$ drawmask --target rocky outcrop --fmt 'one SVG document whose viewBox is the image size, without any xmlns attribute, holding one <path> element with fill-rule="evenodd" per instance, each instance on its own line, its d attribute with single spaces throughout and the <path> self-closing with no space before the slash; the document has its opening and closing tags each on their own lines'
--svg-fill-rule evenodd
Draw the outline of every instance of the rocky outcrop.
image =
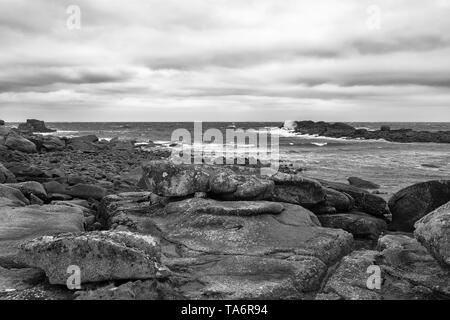
<svg viewBox="0 0 450 320">
<path fill-rule="evenodd" d="M 49 152 L 60 151 L 64 150 L 66 144 L 64 140 L 59 138 L 59 137 L 48 135 L 35 135 L 31 136 L 26 137 L 36 145 L 38 151 L 45 151 Z"/>
<path fill-rule="evenodd" d="M 348 180 L 349 184 L 356 187 L 364 189 L 379 189 L 380 187 L 379 185 L 374 183 L 370 181 L 365 180 L 357 177 L 349 177 Z"/>
<path fill-rule="evenodd" d="M 29 200 L 25 197 L 21 191 L 15 188 L 5 185 L 0 185 L 0 197 L 9 199 L 10 200 L 14 202 L 19 203 L 23 205 L 27 205 L 29 204 Z"/>
<path fill-rule="evenodd" d="M 24 195 L 29 198 L 32 194 L 33 195 L 43 200 L 47 200 L 47 193 L 43 186 L 39 183 L 34 181 L 29 181 L 25 182 L 4 184 L 7 186 L 14 188 L 18 190 Z"/>
<path fill-rule="evenodd" d="M 16 179 L 13 173 L 9 170 L 1 163 L 0 164 L 0 184 L 7 183 L 12 183 L 16 182 Z"/>
<path fill-rule="evenodd" d="M 4 120 L 0 120 L 0 126 L 4 126 L 5 125 L 5 121 Z"/>
<path fill-rule="evenodd" d="M 169 280 L 178 295 L 184 298 L 196 299 L 291 298 L 307 298 L 318 288 L 329 267 L 349 251 L 352 244 L 352 236 L 343 230 L 323 228 L 315 215 L 306 209 L 294 204 L 259 201 L 221 201 L 196 197 L 166 204 L 168 199 L 149 193 L 127 193 L 107 196 L 102 200 L 101 217 L 107 227 L 117 230 L 128 230 L 143 234 L 151 234 L 161 239 L 162 256 L 161 261 L 170 271 Z"/>
<path fill-rule="evenodd" d="M 21 136 L 14 133 L 11 133 L 6 137 L 4 145 L 10 149 L 20 151 L 26 153 L 35 153 L 37 152 L 36 145 L 30 141 L 26 139 Z"/>
<path fill-rule="evenodd" d="M 396 193 L 389 201 L 389 206 L 392 213 L 392 222 L 389 229 L 400 231 L 411 232 L 414 230 L 414 223 L 422 217 L 446 203 L 450 201 L 450 180 L 436 180 L 415 184 L 403 189 Z"/>
<path fill-rule="evenodd" d="M 151 161 L 143 166 L 144 173 L 139 185 L 154 193 L 166 197 L 180 197 L 193 195 L 197 192 L 204 192 L 215 198 L 223 200 L 270 200 L 298 204 L 309 207 L 325 201 L 325 191 L 317 181 L 299 176 L 279 173 L 271 177 L 264 177 L 256 175 L 254 171 L 248 172 L 244 170 L 236 171 L 232 167 L 188 164 L 176 164 L 164 160 L 162 161 Z"/>
<path fill-rule="evenodd" d="M 349 256 L 344 257 L 335 271 L 326 282 L 320 294 L 316 295 L 316 299 L 328 299 L 367 300 L 400 299 L 416 300 L 450 299 L 450 273 L 446 270 L 442 269 L 439 265 L 419 243 L 413 238 L 402 235 L 386 235 L 379 240 L 379 251 L 371 250 L 361 250 L 352 252 Z M 378 267 L 380 272 L 380 288 L 376 288 L 375 276 Z"/>
<path fill-rule="evenodd" d="M 415 224 L 415 228 L 414 235 L 423 246 L 427 248 L 430 253 L 434 257 L 446 268 L 450 268 L 450 201 L 419 220 Z"/>
<path fill-rule="evenodd" d="M 391 214 L 388 205 L 384 199 L 376 195 L 372 194 L 367 191 L 363 189 L 348 185 L 343 183 L 333 182 L 318 179 L 319 181 L 324 187 L 329 188 L 348 195 L 354 200 L 354 205 L 355 209 L 374 216 L 380 218 L 389 220 Z"/>
<path fill-rule="evenodd" d="M 18 129 L 20 131 L 24 133 L 31 133 L 36 132 L 41 133 L 56 132 L 56 130 L 47 128 L 45 125 L 44 121 L 42 121 L 34 119 L 28 119 L 27 118 L 26 123 L 19 124 Z"/>
<path fill-rule="evenodd" d="M 416 142 L 450 143 L 450 131 L 439 131 L 435 132 L 423 131 L 414 131 L 411 129 L 402 129 L 394 130 L 384 127 L 379 130 L 371 131 L 364 129 L 357 129 L 345 123 L 329 123 L 321 121 L 317 122 L 309 121 L 296 121 L 294 122 L 289 122 L 285 128 L 303 134 L 317 135 L 336 138 L 343 138 L 376 139 L 383 139 L 388 141 L 405 143 Z"/>
<path fill-rule="evenodd" d="M 13 263 L 17 254 L 18 247 L 22 241 L 45 235 L 50 235 L 62 232 L 76 232 L 84 230 L 83 223 L 83 215 L 81 210 L 74 208 L 70 208 L 66 206 L 48 205 L 41 206 L 37 205 L 23 207 L 14 207 L 6 206 L 0 207 L 0 264 Z"/>
<path fill-rule="evenodd" d="M 362 238 L 376 240 L 380 235 L 383 232 L 387 229 L 387 225 L 385 221 L 381 219 L 374 217 L 364 213 L 358 212 L 350 212 L 352 213 L 347 213 L 323 215 L 318 215 L 318 218 L 322 225 L 323 226 L 329 228 L 337 228 L 342 229 L 352 234 L 356 238 Z"/>
<path fill-rule="evenodd" d="M 55 236 L 46 236 L 32 240 L 21 245 L 18 260 L 29 266 L 37 267 L 45 271 L 50 283 L 66 285 L 68 276 L 67 270 L 69 266 L 79 266 L 81 273 L 81 283 L 95 282 L 109 280 L 147 279 L 156 277 L 158 270 L 158 264 L 160 260 L 160 248 L 156 239 L 147 235 L 140 235 L 129 232 L 109 231 L 101 231 L 88 233 L 62 234 Z"/>
</svg>

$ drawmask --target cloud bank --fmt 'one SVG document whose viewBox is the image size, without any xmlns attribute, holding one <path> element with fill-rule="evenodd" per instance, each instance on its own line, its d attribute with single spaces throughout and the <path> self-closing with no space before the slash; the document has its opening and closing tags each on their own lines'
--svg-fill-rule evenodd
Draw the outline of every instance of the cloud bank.
<svg viewBox="0 0 450 320">
<path fill-rule="evenodd" d="M 317 1 L 277 0 L 128 0 L 65 1 L 57 0 L 1 0 L 0 8 L 0 118 L 9 121 L 22 121 L 33 116 L 48 121 L 281 121 L 285 119 L 306 119 L 336 121 L 450 121 L 450 0 L 375 0 Z M 70 30 L 67 26 L 69 5 L 77 5 L 81 11 L 81 29 Z"/>
</svg>

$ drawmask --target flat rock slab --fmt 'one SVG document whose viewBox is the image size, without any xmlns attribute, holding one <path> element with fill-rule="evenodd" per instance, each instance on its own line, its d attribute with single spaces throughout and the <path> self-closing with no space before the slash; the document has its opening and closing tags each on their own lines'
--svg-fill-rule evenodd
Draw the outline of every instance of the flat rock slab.
<svg viewBox="0 0 450 320">
<path fill-rule="evenodd" d="M 418 300 L 433 299 L 450 299 L 450 273 L 443 269 L 439 265 L 429 254 L 426 249 L 413 238 L 402 235 L 386 235 L 379 240 L 379 251 L 371 250 L 363 250 L 355 251 L 342 259 L 334 273 L 330 276 L 320 294 L 315 299 L 375 300 L 396 299 Z M 374 275 L 374 268 L 380 267 L 381 284 L 380 289 L 366 285 L 373 283 L 369 277 Z"/>
<path fill-rule="evenodd" d="M 350 213 L 336 214 L 320 215 L 318 216 L 319 220 L 324 227 L 331 228 L 335 228 L 342 229 L 349 232 L 354 235 L 355 238 L 365 238 L 374 240 L 378 239 L 380 234 L 387 229 L 387 225 L 385 221 L 367 214 L 359 212 L 352 212 Z"/>
<path fill-rule="evenodd" d="M 311 297 L 312 292 L 318 289 L 328 267 L 350 251 L 354 239 L 350 234 L 342 230 L 323 228 L 315 215 L 308 210 L 298 205 L 263 201 L 222 201 L 200 198 L 194 198 L 170 203 L 165 206 L 161 205 L 162 198 L 148 193 L 133 193 L 108 196 L 102 201 L 102 215 L 112 228 L 120 229 L 124 228 L 140 233 L 156 235 L 161 239 L 162 258 L 160 262 L 170 270 L 168 278 L 173 290 L 182 297 L 189 299 L 256 299 L 260 298 L 295 299 Z"/>
<path fill-rule="evenodd" d="M 449 202 L 430 213 L 416 222 L 415 226 L 416 228 L 414 234 L 420 243 L 428 249 L 432 256 L 436 258 L 441 264 L 447 268 L 450 268 L 450 202 Z"/>
<path fill-rule="evenodd" d="M 83 222 L 83 214 L 80 209 L 72 208 L 66 206 L 48 205 L 39 206 L 34 205 L 25 207 L 0 207 L 0 264 L 7 263 L 13 263 L 20 243 L 26 240 L 45 235 L 51 235 L 62 232 L 75 232 L 84 231 Z"/>
<path fill-rule="evenodd" d="M 97 232 L 60 234 L 56 236 L 46 236 L 34 239 L 21 245 L 18 259 L 24 264 L 44 270 L 51 284 L 60 284 L 65 285 L 69 276 L 68 271 L 68 266 L 79 266 L 81 283 L 115 280 L 142 279 L 154 278 L 158 269 L 157 264 L 160 260 L 160 248 L 156 239 L 150 236 L 118 231 L 99 231 Z"/>
<path fill-rule="evenodd" d="M 450 201 L 450 180 L 436 180 L 416 184 L 403 189 L 396 193 L 389 201 L 389 206 L 392 213 L 392 222 L 390 226 L 391 230 L 410 232 L 414 231 L 414 223 L 427 214 Z"/>
</svg>

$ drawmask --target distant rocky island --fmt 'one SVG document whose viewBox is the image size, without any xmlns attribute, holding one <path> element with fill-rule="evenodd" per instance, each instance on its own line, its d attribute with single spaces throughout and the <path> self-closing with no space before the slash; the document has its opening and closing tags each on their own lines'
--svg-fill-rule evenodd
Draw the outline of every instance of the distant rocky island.
<svg viewBox="0 0 450 320">
<path fill-rule="evenodd" d="M 387 141 L 404 143 L 421 142 L 446 143 L 450 143 L 450 131 L 438 131 L 434 132 L 426 131 L 415 131 L 411 129 L 401 129 L 393 130 L 388 126 L 383 126 L 378 130 L 372 131 L 365 129 L 359 129 L 347 124 L 339 122 L 331 123 L 321 121 L 317 122 L 311 121 L 289 121 L 284 122 L 283 128 L 303 134 L 316 135 L 327 137 L 357 139 L 383 139 Z"/>
</svg>

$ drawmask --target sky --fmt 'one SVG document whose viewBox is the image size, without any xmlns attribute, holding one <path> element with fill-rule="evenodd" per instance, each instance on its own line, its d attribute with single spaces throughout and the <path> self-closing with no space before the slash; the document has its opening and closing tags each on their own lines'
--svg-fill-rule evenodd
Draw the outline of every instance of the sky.
<svg viewBox="0 0 450 320">
<path fill-rule="evenodd" d="M 57 0 L 0 0 L 0 119 L 13 122 L 34 118 L 50 121 L 281 121 L 289 119 L 301 120 L 350 121 L 450 121 L 450 0 L 316 0 L 312 1 L 292 0 Z"/>
</svg>

